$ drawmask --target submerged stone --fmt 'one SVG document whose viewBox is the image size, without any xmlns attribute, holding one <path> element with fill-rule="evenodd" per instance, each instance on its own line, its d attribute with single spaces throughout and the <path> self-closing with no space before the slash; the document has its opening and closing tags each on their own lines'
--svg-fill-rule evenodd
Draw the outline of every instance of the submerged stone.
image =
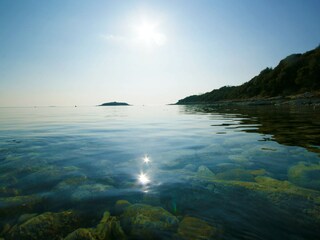
<svg viewBox="0 0 320 240">
<path fill-rule="evenodd" d="M 67 235 L 68 236 L 63 239 L 66 240 L 125 240 L 126 236 L 120 225 L 119 219 L 117 217 L 111 216 L 109 212 L 108 211 L 104 212 L 104 213 L 102 218 L 98 225 L 94 228 L 80 228 Z"/>
<path fill-rule="evenodd" d="M 90 199 L 98 196 L 102 196 L 104 193 L 113 188 L 113 187 L 109 185 L 99 184 L 87 184 L 77 187 L 75 190 L 72 194 L 71 196 L 72 200 L 80 201 L 81 200 L 86 199 Z"/>
<path fill-rule="evenodd" d="M 112 216 L 111 217 L 109 212 L 105 212 L 103 218 L 94 230 L 94 232 L 98 238 L 98 239 L 107 240 L 122 240 L 126 239 L 126 236 L 120 225 L 120 220 L 116 217 Z"/>
<path fill-rule="evenodd" d="M 98 239 L 94 233 L 93 233 L 92 229 L 80 228 L 79 228 L 68 235 L 64 240 L 96 240 Z"/>
<path fill-rule="evenodd" d="M 216 239 L 215 237 L 219 234 L 216 228 L 210 225 L 206 222 L 198 218 L 192 217 L 186 216 L 188 217 L 184 217 L 182 221 L 180 222 L 177 235 L 181 238 L 185 240 L 203 240 Z"/>
<path fill-rule="evenodd" d="M 242 155 L 240 155 L 236 154 L 238 155 L 229 155 L 228 158 L 232 161 L 238 163 L 245 163 L 249 162 L 249 160 L 246 156 Z"/>
<path fill-rule="evenodd" d="M 20 216 L 18 220 L 18 224 L 20 224 L 38 215 L 37 213 L 32 213 L 28 214 L 24 214 Z"/>
<path fill-rule="evenodd" d="M 309 164 L 302 162 L 300 162 L 300 163 L 291 167 L 288 172 L 288 177 L 289 181 L 297 185 L 302 187 L 309 188 L 317 190 L 320 190 L 320 164 Z"/>
<path fill-rule="evenodd" d="M 246 188 L 250 190 L 265 193 L 268 198 L 274 203 L 277 204 L 282 202 L 286 203 L 287 200 L 291 200 L 293 198 L 302 198 L 308 202 L 312 202 L 316 204 L 320 204 L 320 192 L 313 190 L 296 186 L 288 181 L 283 181 L 275 179 L 270 177 L 262 176 L 258 176 L 255 178 L 255 182 L 231 181 L 219 182 L 226 184 L 226 185 L 242 187 Z"/>
<path fill-rule="evenodd" d="M 307 188 L 297 186 L 289 181 L 285 181 L 272 178 L 264 175 L 266 172 L 262 170 L 247 170 L 254 176 L 253 181 L 246 181 L 235 179 L 233 181 L 231 176 L 228 180 L 220 178 L 217 173 L 214 178 L 210 178 L 202 177 L 197 174 L 196 173 L 194 177 L 195 183 L 198 181 L 202 182 L 205 181 L 209 184 L 211 184 L 223 186 L 223 188 L 244 188 L 248 190 L 253 194 L 259 194 L 259 196 L 265 197 L 274 204 L 278 205 L 280 207 L 285 209 L 289 209 L 290 205 L 295 204 L 295 202 L 300 202 L 299 211 L 300 212 L 296 214 L 306 214 L 312 217 L 315 221 L 320 222 L 320 208 L 318 207 L 320 204 L 320 191 L 315 190 Z"/>
<path fill-rule="evenodd" d="M 197 171 L 197 176 L 201 177 L 202 178 L 214 178 L 215 176 L 215 175 L 210 169 L 203 165 L 199 167 Z"/>
<path fill-rule="evenodd" d="M 70 211 L 66 211 L 58 213 L 47 212 L 40 215 L 34 217 L 26 221 L 21 224 L 15 225 L 9 232 L 6 236 L 6 239 L 12 240 L 21 239 L 38 239 L 55 240 L 59 240 L 69 233 L 73 231 L 79 227 L 80 223 L 78 216 L 74 212 Z"/>
<path fill-rule="evenodd" d="M 166 234 L 171 233 L 175 230 L 178 224 L 178 219 L 170 213 L 164 209 L 160 207 L 154 207 L 149 205 L 141 204 L 134 204 L 126 208 L 120 219 L 122 225 L 124 229 L 129 235 L 139 239 L 161 239 L 161 234 L 166 233 Z"/>
<path fill-rule="evenodd" d="M 232 169 L 216 174 L 216 179 L 223 180 L 242 181 L 255 181 L 255 177 L 259 175 L 263 175 L 267 173 L 266 172 L 264 169 L 254 170 L 236 169 Z"/>
<path fill-rule="evenodd" d="M 42 199 L 40 196 L 32 195 L 27 195 L 23 196 L 19 196 L 3 198 L 0 198 L 0 219 L 3 218 L 10 216 L 14 216 L 19 215 L 22 213 L 34 212 L 34 209 L 41 203 Z"/>
<path fill-rule="evenodd" d="M 121 215 L 124 211 L 125 209 L 131 205 L 131 203 L 126 200 L 118 200 L 115 205 L 115 211 L 117 215 Z"/>
<path fill-rule="evenodd" d="M 88 180 L 86 176 L 84 175 L 82 176 L 78 176 L 65 179 L 61 181 L 55 186 L 53 190 L 56 192 L 61 192 L 66 191 L 64 192 L 69 192 L 75 189 L 80 185 L 84 185 L 87 180 Z"/>
<path fill-rule="evenodd" d="M 11 187 L 5 186 L 0 186 L 0 197 L 10 197 L 19 195 L 19 190 Z"/>
</svg>

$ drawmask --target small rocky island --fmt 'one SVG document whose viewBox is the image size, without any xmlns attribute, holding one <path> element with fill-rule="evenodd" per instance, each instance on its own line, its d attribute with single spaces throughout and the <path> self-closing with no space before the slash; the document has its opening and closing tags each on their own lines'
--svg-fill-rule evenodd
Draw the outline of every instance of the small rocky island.
<svg viewBox="0 0 320 240">
<path fill-rule="evenodd" d="M 130 106 L 130 104 L 123 102 L 106 102 L 108 103 L 104 103 L 100 105 L 97 106 Z"/>
</svg>

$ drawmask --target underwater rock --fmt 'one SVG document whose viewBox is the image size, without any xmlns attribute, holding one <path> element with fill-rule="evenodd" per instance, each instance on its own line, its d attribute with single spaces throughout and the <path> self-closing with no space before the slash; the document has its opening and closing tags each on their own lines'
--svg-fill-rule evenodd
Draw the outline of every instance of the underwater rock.
<svg viewBox="0 0 320 240">
<path fill-rule="evenodd" d="M 215 175 L 210 169 L 203 165 L 199 167 L 197 171 L 197 176 L 203 178 L 214 178 L 215 176 Z"/>
<path fill-rule="evenodd" d="M 193 179 L 195 184 L 199 183 L 199 182 L 203 184 L 204 180 L 209 184 L 214 184 L 214 186 L 220 186 L 221 189 L 233 189 L 243 188 L 249 191 L 248 194 L 257 194 L 261 197 L 264 197 L 274 204 L 284 209 L 288 209 L 289 206 L 297 201 L 301 203 L 296 214 L 308 215 L 312 217 L 315 221 L 320 222 L 320 208 L 318 207 L 320 204 L 320 191 L 318 191 L 311 189 L 300 187 L 297 186 L 288 181 L 284 181 L 275 179 L 267 176 L 259 175 L 266 173 L 262 170 L 249 170 L 251 174 L 256 175 L 253 181 L 226 180 L 222 179 L 212 178 L 203 178 L 195 174 Z"/>
<path fill-rule="evenodd" d="M 76 190 L 75 190 L 71 196 L 71 199 L 77 201 L 83 200 L 84 199 L 88 199 L 103 195 L 105 192 L 113 188 L 113 187 L 109 185 L 99 184 L 87 184 L 79 186 Z"/>
<path fill-rule="evenodd" d="M 288 177 L 289 181 L 301 187 L 309 188 L 317 190 L 320 190 L 320 164 L 309 164 L 302 162 L 301 162 L 296 165 L 292 166 L 288 171 Z"/>
<path fill-rule="evenodd" d="M 116 217 L 112 216 L 111 217 L 109 212 L 108 211 L 104 212 L 104 213 L 102 218 L 98 225 L 94 228 L 81 228 L 77 229 L 65 237 L 64 240 L 124 240 L 128 238 L 126 236 L 120 225 L 119 219 Z"/>
<path fill-rule="evenodd" d="M 242 155 L 238 155 L 239 154 L 235 155 L 229 155 L 229 156 L 228 158 L 232 161 L 238 163 L 245 163 L 249 162 L 249 160 L 246 156 Z"/>
<path fill-rule="evenodd" d="M 80 227 L 80 221 L 78 216 L 74 212 L 70 211 L 66 211 L 58 213 L 47 212 L 40 215 L 34 217 L 21 224 L 15 225 L 9 232 L 5 237 L 10 240 L 23 239 L 38 239 L 55 240 L 59 240 L 69 233 Z"/>
<path fill-rule="evenodd" d="M 184 170 L 189 171 L 195 171 L 196 170 L 196 166 L 193 164 L 187 164 L 184 168 Z"/>
<path fill-rule="evenodd" d="M 11 228 L 11 225 L 7 223 L 5 224 L 4 225 L 1 230 L 0 235 L 1 236 L 5 236 L 7 233 L 7 231 L 8 233 Z"/>
<path fill-rule="evenodd" d="M 0 219 L 9 216 L 14 216 L 22 214 L 20 213 L 34 212 L 35 207 L 41 203 L 42 199 L 40 196 L 32 195 L 26 195 L 24 196 L 19 196 L 3 198 L 0 198 L 1 207 L 0 210 Z"/>
<path fill-rule="evenodd" d="M 121 215 L 124 211 L 125 209 L 131 205 L 131 203 L 126 200 L 118 200 L 115 205 L 115 211 L 117 215 Z"/>
<path fill-rule="evenodd" d="M 120 221 L 116 217 L 112 216 L 110 216 L 110 212 L 106 211 L 103 216 L 102 220 L 100 222 L 94 230 L 94 232 L 97 237 L 97 239 L 108 240 L 122 240 L 126 239 L 126 236 L 120 225 Z"/>
<path fill-rule="evenodd" d="M 315 203 L 320 205 L 320 192 L 306 188 L 298 187 L 291 183 L 287 181 L 281 181 L 270 177 L 264 176 L 255 176 L 255 182 L 231 181 L 219 181 L 220 183 L 224 183 L 225 185 L 243 187 L 250 190 L 265 193 L 268 198 L 274 203 L 277 204 L 282 201 L 284 202 L 293 197 L 298 197 Z"/>
<path fill-rule="evenodd" d="M 21 180 L 28 182 L 28 187 L 30 188 L 32 187 L 37 188 L 40 186 L 46 187 L 51 186 L 53 187 L 55 183 L 56 183 L 62 179 L 66 172 L 62 169 L 58 167 L 54 166 L 44 166 L 42 167 L 38 167 L 33 169 L 32 168 L 33 172 L 31 172 L 23 178 Z M 39 179 L 41 179 L 40 183 Z"/>
<path fill-rule="evenodd" d="M 206 222 L 200 219 L 194 217 L 190 217 L 188 216 L 183 218 L 183 219 L 180 223 L 178 229 L 178 233 L 177 235 L 181 238 L 185 240 L 200 240 L 217 239 L 215 238 L 218 234 L 218 230 L 214 227 L 210 225 Z"/>
<path fill-rule="evenodd" d="M 149 192 L 146 194 L 144 194 L 142 199 L 141 203 L 149 205 L 153 205 L 153 206 L 157 205 L 157 206 L 161 205 L 161 201 L 160 196 L 158 193 L 153 192 Z"/>
<path fill-rule="evenodd" d="M 160 207 L 154 207 L 149 205 L 141 204 L 134 204 L 126 208 L 120 219 L 121 224 L 126 232 L 131 236 L 135 238 L 142 239 L 157 239 L 161 238 L 159 234 L 165 232 L 169 233 L 175 230 L 178 224 L 178 219 L 170 213 L 164 209 Z"/>
<path fill-rule="evenodd" d="M 68 235 L 64 240 L 96 240 L 98 239 L 94 233 L 93 233 L 92 229 L 80 228 L 79 228 Z"/>
<path fill-rule="evenodd" d="M 81 184 L 83 184 L 87 181 L 87 177 L 84 175 L 80 176 L 79 176 L 68 178 L 60 182 L 55 186 L 54 191 L 69 191 L 75 188 Z"/>
<path fill-rule="evenodd" d="M 266 173 L 267 172 L 263 169 L 255 170 L 235 169 L 231 169 L 220 173 L 218 173 L 215 175 L 216 179 L 221 180 L 240 181 L 255 181 L 255 177 L 259 175 L 265 175 Z"/>
<path fill-rule="evenodd" d="M 18 224 L 20 224 L 36 216 L 37 215 L 39 214 L 36 213 L 32 213 L 28 214 L 24 214 L 20 216 L 18 220 Z"/>
<path fill-rule="evenodd" d="M 16 189 L 11 187 L 5 186 L 1 186 L 0 189 L 0 197 L 10 197 L 19 195 L 19 190 Z"/>
</svg>

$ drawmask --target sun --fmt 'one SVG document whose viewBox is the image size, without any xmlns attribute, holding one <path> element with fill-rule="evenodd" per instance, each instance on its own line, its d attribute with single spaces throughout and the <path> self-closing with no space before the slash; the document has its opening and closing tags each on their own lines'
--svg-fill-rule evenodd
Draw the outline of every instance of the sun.
<svg viewBox="0 0 320 240">
<path fill-rule="evenodd" d="M 156 45 L 160 46 L 165 44 L 166 42 L 166 37 L 163 33 L 159 32 L 158 28 L 158 24 L 156 23 L 151 22 L 147 21 L 144 21 L 135 27 L 135 28 L 137 36 L 137 40 L 140 42 L 141 42 L 148 46 Z"/>
<path fill-rule="evenodd" d="M 156 34 L 155 28 L 156 28 L 154 24 L 149 23 L 145 22 L 144 22 L 139 26 L 137 28 L 138 38 L 141 40 L 149 43 L 150 42 L 153 40 Z"/>
</svg>

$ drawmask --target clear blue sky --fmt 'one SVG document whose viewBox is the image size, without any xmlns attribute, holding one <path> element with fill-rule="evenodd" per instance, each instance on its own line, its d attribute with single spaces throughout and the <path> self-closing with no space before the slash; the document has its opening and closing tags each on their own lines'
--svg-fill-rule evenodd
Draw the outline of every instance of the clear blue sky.
<svg viewBox="0 0 320 240">
<path fill-rule="evenodd" d="M 93 105 L 109 101 L 124 101 L 134 104 L 161 104 L 172 103 L 188 95 L 203 93 L 225 85 L 238 85 L 249 80 L 266 67 L 275 67 L 282 58 L 293 53 L 304 52 L 314 48 L 320 44 L 320 0 L 228 0 L 212 1 L 198 0 L 120 1 L 56 0 L 0 0 L 0 106 L 69 105 Z"/>
</svg>

